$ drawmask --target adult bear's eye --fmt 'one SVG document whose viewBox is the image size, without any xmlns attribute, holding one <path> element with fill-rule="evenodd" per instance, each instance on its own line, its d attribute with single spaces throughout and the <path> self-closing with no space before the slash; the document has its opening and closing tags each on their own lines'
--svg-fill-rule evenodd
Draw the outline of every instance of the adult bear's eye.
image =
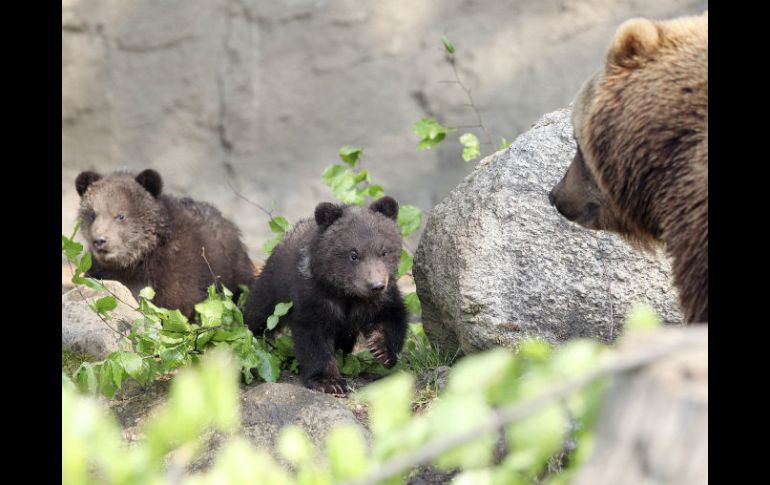
<svg viewBox="0 0 770 485">
<path fill-rule="evenodd" d="M 352 251 L 350 254 L 350 260 L 354 262 L 358 261 L 359 260 L 359 256 L 356 251 Z"/>
<path fill-rule="evenodd" d="M 383 257 L 387 257 L 389 253 L 389 251 L 387 250 L 383 250 L 382 255 Z"/>
<path fill-rule="evenodd" d="M 122 214 L 119 214 L 114 218 L 119 221 L 123 221 L 125 218 L 126 217 Z"/>
</svg>

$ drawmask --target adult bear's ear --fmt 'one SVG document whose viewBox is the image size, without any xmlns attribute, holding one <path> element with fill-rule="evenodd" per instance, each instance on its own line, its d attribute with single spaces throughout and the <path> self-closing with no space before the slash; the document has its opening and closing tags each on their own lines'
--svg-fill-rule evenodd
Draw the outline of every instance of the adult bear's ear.
<svg viewBox="0 0 770 485">
<path fill-rule="evenodd" d="M 162 179 L 159 173 L 151 169 L 146 169 L 136 176 L 135 180 L 149 192 L 153 197 L 157 198 L 161 193 L 163 185 Z"/>
<path fill-rule="evenodd" d="M 343 210 L 342 206 L 326 202 L 322 202 L 316 207 L 314 215 L 317 224 L 322 231 L 326 230 L 333 223 L 342 216 Z"/>
<path fill-rule="evenodd" d="M 102 178 L 101 174 L 91 171 L 84 171 L 79 174 L 76 179 L 75 184 L 76 190 L 81 198 L 85 192 L 92 183 Z"/>
<path fill-rule="evenodd" d="M 397 201 L 389 196 L 383 196 L 375 201 L 369 206 L 370 210 L 380 213 L 393 220 L 396 221 L 397 219 L 399 208 Z"/>
<path fill-rule="evenodd" d="M 658 29 L 652 21 L 642 18 L 635 18 L 626 21 L 619 26 L 608 52 L 607 61 L 608 66 L 618 66 L 632 68 L 636 67 L 643 61 L 650 58 L 659 48 L 661 39 Z"/>
</svg>

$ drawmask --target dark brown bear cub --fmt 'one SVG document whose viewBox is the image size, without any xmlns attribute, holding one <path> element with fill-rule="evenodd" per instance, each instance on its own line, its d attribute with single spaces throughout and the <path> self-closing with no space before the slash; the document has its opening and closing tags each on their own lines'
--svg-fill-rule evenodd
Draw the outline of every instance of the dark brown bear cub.
<svg viewBox="0 0 770 485">
<path fill-rule="evenodd" d="M 302 220 L 275 249 L 267 261 L 260 276 L 253 282 L 246 307 L 245 320 L 255 333 L 261 334 L 277 303 L 292 301 L 294 306 L 281 321 L 290 327 L 302 380 L 307 387 L 329 393 L 342 394 L 350 390 L 339 372 L 334 355 L 336 348 L 351 353 L 360 332 L 367 340 L 367 347 L 375 358 L 386 367 L 393 367 L 404 342 L 407 326 L 407 314 L 395 278 L 402 242 L 397 223 L 398 203 L 387 195 L 372 203 L 368 208 L 321 203 L 315 208 L 315 218 Z"/>
<path fill-rule="evenodd" d="M 149 285 L 157 292 L 153 302 L 159 306 L 179 310 L 189 318 L 193 315 L 195 303 L 205 299 L 207 287 L 213 283 L 214 278 L 233 292 L 236 299 L 239 292 L 238 284 L 249 285 L 254 277 L 254 268 L 240 239 L 240 233 L 235 225 L 223 217 L 217 209 L 203 202 L 161 194 L 163 183 L 160 175 L 149 168 L 135 177 L 130 174 L 120 173 L 105 176 L 89 171 L 80 173 L 76 180 L 76 189 L 81 198 L 79 213 L 82 234 L 86 237 L 93 257 L 93 265 L 88 274 L 97 278 L 117 280 L 129 287 L 136 297 L 142 288 Z M 205 260 L 201 248 L 205 248 Z"/>
</svg>

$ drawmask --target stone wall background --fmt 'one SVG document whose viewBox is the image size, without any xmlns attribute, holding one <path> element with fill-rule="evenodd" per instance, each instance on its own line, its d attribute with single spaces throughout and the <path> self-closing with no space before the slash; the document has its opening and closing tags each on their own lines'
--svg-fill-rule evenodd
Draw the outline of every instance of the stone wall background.
<svg viewBox="0 0 770 485">
<path fill-rule="evenodd" d="M 688 0 L 517 0 L 501 1 L 459 0 L 293 0 L 275 1 L 253 0 L 62 0 L 62 233 L 72 231 L 79 201 L 73 184 L 78 171 L 156 168 L 164 177 L 168 191 L 211 202 L 240 226 L 253 259 L 264 260 L 261 245 L 269 236 L 265 215 L 233 194 L 226 181 L 229 172 L 240 192 L 294 221 L 311 215 L 317 202 L 332 199 L 330 190 L 319 182 L 323 168 L 337 161 L 337 149 L 344 144 L 365 147 L 364 163 L 378 183 L 401 202 L 418 206 L 428 214 L 475 166 L 462 161 L 457 134 L 432 150 L 418 151 L 412 125 L 423 116 L 432 116 L 447 125 L 474 124 L 474 117 L 459 86 L 438 82 L 454 78 L 444 58 L 439 37 L 445 32 L 456 46 L 460 76 L 470 87 L 490 133 L 512 140 L 545 113 L 566 106 L 587 77 L 600 65 L 607 44 L 620 22 L 635 16 L 662 18 L 703 13 L 708 2 Z"/>
</svg>

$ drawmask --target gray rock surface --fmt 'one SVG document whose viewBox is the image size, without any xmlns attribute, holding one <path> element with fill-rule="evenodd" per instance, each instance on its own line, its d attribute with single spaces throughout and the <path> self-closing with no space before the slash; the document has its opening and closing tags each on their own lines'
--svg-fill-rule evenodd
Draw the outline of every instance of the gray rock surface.
<svg viewBox="0 0 770 485">
<path fill-rule="evenodd" d="M 323 168 L 338 161 L 337 150 L 344 144 L 366 147 L 364 162 L 374 179 L 398 200 L 428 210 L 474 168 L 462 161 L 457 132 L 433 150 L 418 151 L 412 125 L 423 116 L 433 116 L 449 126 L 477 123 L 460 87 L 438 82 L 453 79 L 452 68 L 445 62 L 439 39 L 445 32 L 457 47 L 458 68 L 498 146 L 500 135 L 510 140 L 528 128 L 541 114 L 566 105 L 601 61 L 612 34 L 621 22 L 633 16 L 666 18 L 686 13 L 702 13 L 708 3 L 703 0 L 523 0 L 500 2 L 469 0 L 363 2 L 354 0 L 295 0 L 287 1 L 239 0 L 62 0 L 62 233 L 70 234 L 79 202 L 73 184 L 78 171 L 156 168 L 165 176 L 167 190 L 211 202 L 241 227 L 252 258 L 265 260 L 260 247 L 271 235 L 264 215 L 232 193 L 225 180 L 228 173 L 235 174 L 237 189 L 267 208 L 275 200 L 277 213 L 293 222 L 311 215 L 317 202 L 331 199 L 331 191 L 319 182 Z"/>
<path fill-rule="evenodd" d="M 672 288 L 669 264 L 663 254 L 651 255 L 637 253 L 614 234 L 586 230 L 564 219 L 548 202 L 547 194 L 561 177 L 574 156 L 575 148 L 568 108 L 547 114 L 508 148 L 482 160 L 472 173 L 432 210 L 415 257 L 414 272 L 418 295 L 422 303 L 424 328 L 430 338 L 446 345 L 460 345 L 465 352 L 474 352 L 497 345 L 513 346 L 522 336 L 539 336 L 555 343 L 577 336 L 598 338 L 605 341 L 613 340 L 622 329 L 623 318 L 633 302 L 647 303 L 667 322 L 682 322 L 676 291 Z"/>
<path fill-rule="evenodd" d="M 121 338 L 117 332 L 122 332 L 125 336 L 130 330 L 130 323 L 142 316 L 138 311 L 134 310 L 138 304 L 128 288 L 116 281 L 103 281 L 105 287 L 118 298 L 118 306 L 111 314 L 113 318 L 106 323 L 88 306 L 98 299 L 111 294 L 105 291 L 98 291 L 82 285 L 72 289 L 62 295 L 62 350 L 87 353 L 101 360 L 105 358 L 109 353 L 120 349 Z"/>
<path fill-rule="evenodd" d="M 243 433 L 255 446 L 273 450 L 278 431 L 283 427 L 292 424 L 301 426 L 319 449 L 325 447 L 325 437 L 334 426 L 342 423 L 360 425 L 353 412 L 336 398 L 319 392 L 312 391 L 302 386 L 283 383 L 264 383 L 247 390 L 242 396 L 242 423 Z M 368 436 L 368 432 L 361 425 L 361 430 Z"/>
</svg>

